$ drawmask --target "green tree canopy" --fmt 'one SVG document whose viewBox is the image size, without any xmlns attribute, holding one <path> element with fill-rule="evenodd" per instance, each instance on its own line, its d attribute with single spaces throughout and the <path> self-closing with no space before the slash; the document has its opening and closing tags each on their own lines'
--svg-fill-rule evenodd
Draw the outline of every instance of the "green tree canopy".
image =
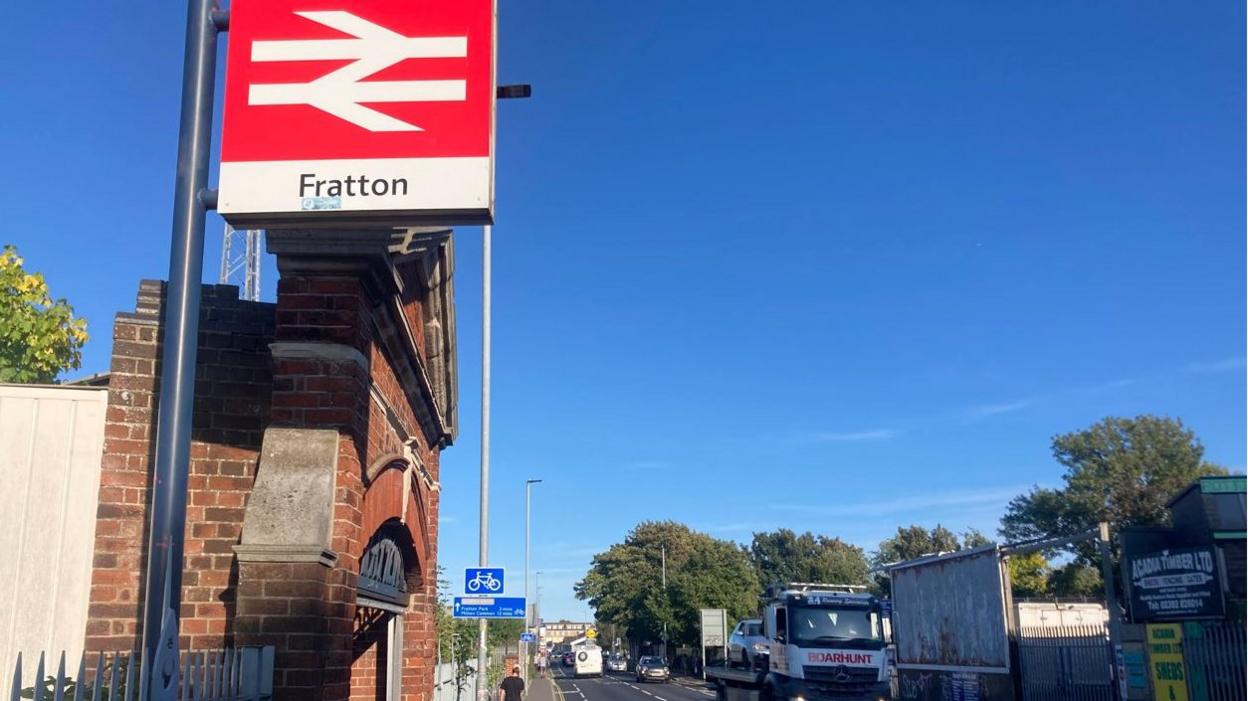
<svg viewBox="0 0 1248 701">
<path fill-rule="evenodd" d="M 1198 477 L 1226 473 L 1224 469 L 1203 460 L 1204 448 L 1193 432 L 1176 419 L 1141 414 L 1133 419 L 1109 417 L 1086 429 L 1054 437 L 1051 450 L 1057 461 L 1066 468 L 1063 478 L 1065 486 L 1058 489 L 1035 488 L 1011 501 L 1002 520 L 1001 535 L 1012 542 L 1058 535 L 1069 535 L 1092 528 L 1100 521 L 1107 521 L 1116 527 L 1165 525 L 1169 520 L 1165 502 Z M 1080 552 L 1085 563 L 1091 559 L 1091 549 L 1081 547 Z"/>
<path fill-rule="evenodd" d="M 1067 598 L 1079 597 L 1094 598 L 1103 598 L 1104 594 L 1103 580 L 1099 568 L 1075 561 L 1053 571 L 1050 576 L 1049 583 L 1050 592 L 1053 596 Z"/>
<path fill-rule="evenodd" d="M 896 535 L 882 541 L 872 557 L 872 563 L 877 567 L 918 558 L 927 555 L 979 547 L 990 542 L 980 531 L 972 528 L 965 531 L 961 539 L 952 531 L 939 524 L 930 530 L 918 525 L 898 527 Z M 885 575 L 878 574 L 874 583 L 877 593 L 887 593 L 891 591 L 891 583 Z"/>
<path fill-rule="evenodd" d="M 939 552 L 949 552 L 961 549 L 962 545 L 955 533 L 942 525 L 938 524 L 929 530 L 917 525 L 906 527 L 898 527 L 896 535 L 881 542 L 873 558 L 873 562 L 878 565 L 900 562 Z"/>
<path fill-rule="evenodd" d="M 82 347 L 87 339 L 86 320 L 74 316 L 72 307 L 63 299 L 53 300 L 42 274 L 26 272 L 24 262 L 12 245 L 6 245 L 0 255 L 0 382 L 35 383 L 50 383 L 63 371 L 80 367 Z"/>
<path fill-rule="evenodd" d="M 596 610 L 596 620 L 618 626 L 631 640 L 659 640 L 666 623 L 671 642 L 697 644 L 698 608 L 724 608 L 734 620 L 752 615 L 757 609 L 759 583 L 746 553 L 736 545 L 692 530 L 685 525 L 670 521 L 647 521 L 637 525 L 622 542 L 595 556 L 589 571 L 575 587 L 577 597 L 588 602 Z M 661 564 L 664 550 L 666 555 L 667 588 L 663 589 Z"/>
<path fill-rule="evenodd" d="M 863 550 L 839 539 L 805 532 L 800 535 L 789 529 L 780 529 L 775 531 L 754 533 L 749 550 L 749 555 L 759 581 L 765 586 L 774 583 L 801 582 L 816 582 L 846 584 L 866 584 L 869 566 Z"/>
</svg>

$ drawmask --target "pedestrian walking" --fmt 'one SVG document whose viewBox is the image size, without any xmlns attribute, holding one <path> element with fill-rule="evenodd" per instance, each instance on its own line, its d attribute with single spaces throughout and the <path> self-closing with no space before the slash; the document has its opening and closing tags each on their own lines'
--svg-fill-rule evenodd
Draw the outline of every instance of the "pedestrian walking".
<svg viewBox="0 0 1248 701">
<path fill-rule="evenodd" d="M 540 678 L 546 678 L 546 675 L 548 660 L 546 655 L 538 655 L 537 664 Z"/>
<path fill-rule="evenodd" d="M 499 701 L 522 701 L 524 695 L 525 687 L 524 681 L 520 677 L 520 668 L 517 666 L 512 669 L 511 675 L 505 678 L 500 685 Z"/>
</svg>

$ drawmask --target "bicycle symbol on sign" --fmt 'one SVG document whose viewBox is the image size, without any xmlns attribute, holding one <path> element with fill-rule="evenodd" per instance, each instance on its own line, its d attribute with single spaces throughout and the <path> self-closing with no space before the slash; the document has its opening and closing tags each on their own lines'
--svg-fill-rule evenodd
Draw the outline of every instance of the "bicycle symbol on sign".
<svg viewBox="0 0 1248 701">
<path fill-rule="evenodd" d="M 478 570 L 475 576 L 467 581 L 467 590 L 471 593 L 475 593 L 483 591 L 487 592 L 496 593 L 501 591 L 503 586 L 502 580 L 495 576 L 494 573 L 487 570 Z"/>
</svg>

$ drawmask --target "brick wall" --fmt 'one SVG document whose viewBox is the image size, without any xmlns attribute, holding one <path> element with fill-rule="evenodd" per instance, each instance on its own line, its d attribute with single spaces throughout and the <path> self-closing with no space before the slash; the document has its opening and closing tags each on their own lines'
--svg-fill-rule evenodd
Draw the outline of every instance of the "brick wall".
<svg viewBox="0 0 1248 701">
<path fill-rule="evenodd" d="M 283 270 L 276 305 L 238 301 L 236 287 L 204 286 L 190 468 L 181 617 L 184 649 L 259 644 L 276 646 L 275 693 L 279 699 L 301 701 L 375 699 L 384 696 L 386 612 L 356 605 L 359 562 L 372 535 L 402 519 L 406 521 L 409 606 L 404 615 L 403 700 L 430 701 L 436 655 L 436 576 L 439 456 L 450 431 L 433 395 L 454 395 L 453 376 L 436 390 L 429 388 L 422 285 L 416 265 L 391 264 L 373 248 L 362 252 L 365 264 L 347 272 L 338 255 L 321 271 L 304 261 Z M 160 366 L 163 283 L 144 281 L 135 312 L 117 315 L 87 643 L 87 650 L 134 649 L 139 643 L 147 512 Z M 326 456 L 336 454 L 328 556 L 308 558 L 295 550 L 260 556 L 240 540 L 256 475 L 276 458 L 259 455 L 267 428 L 306 429 L 328 439 Z"/>
<path fill-rule="evenodd" d="M 266 346 L 272 341 L 274 308 L 271 304 L 240 301 L 235 286 L 203 286 L 188 500 L 183 583 L 183 646 L 214 647 L 230 642 L 235 577 L 231 547 L 238 539 L 245 500 L 254 476 L 262 431 L 268 419 L 271 383 Z M 141 282 L 135 312 L 116 315 L 102 468 L 86 649 L 93 651 L 133 649 L 138 646 L 144 583 L 141 575 L 147 541 L 147 509 L 161 351 L 160 330 L 165 284 L 157 281 Z"/>
</svg>

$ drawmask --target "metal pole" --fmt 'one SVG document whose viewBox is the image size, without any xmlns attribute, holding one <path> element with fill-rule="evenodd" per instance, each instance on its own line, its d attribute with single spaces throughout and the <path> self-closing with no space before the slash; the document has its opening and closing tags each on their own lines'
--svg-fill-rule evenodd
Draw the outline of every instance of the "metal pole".
<svg viewBox="0 0 1248 701">
<path fill-rule="evenodd" d="M 531 621 L 529 615 L 530 611 L 536 612 L 529 600 L 529 576 L 531 541 L 531 486 L 543 481 L 539 479 L 527 479 L 525 487 L 525 578 L 524 594 L 526 611 L 525 632 L 530 632 L 530 627 L 535 626 L 535 621 Z M 522 678 L 528 685 L 528 666 L 530 649 L 528 641 L 521 644 L 521 656 L 523 660 L 522 669 Z"/>
<path fill-rule="evenodd" d="M 1117 600 L 1115 582 L 1113 576 L 1113 565 L 1111 557 L 1109 524 L 1101 521 L 1098 525 L 1098 545 L 1101 562 L 1101 569 L 1109 618 L 1108 625 L 1111 648 L 1114 658 L 1111 665 L 1112 676 L 1115 686 L 1121 697 L 1125 700 L 1125 688 L 1120 677 L 1120 672 L 1117 661 L 1122 645 L 1122 636 L 1120 610 Z"/>
<path fill-rule="evenodd" d="M 491 244 L 492 226 L 486 224 L 483 228 L 482 335 L 482 365 L 480 449 L 480 511 L 479 534 L 479 566 L 488 567 L 488 500 L 489 478 L 490 360 L 491 338 Z M 476 691 L 478 701 L 487 701 L 489 694 L 486 676 L 487 619 L 479 619 L 478 630 L 478 649 Z"/>
<path fill-rule="evenodd" d="M 150 514 L 148 556 L 142 626 L 143 648 L 150 663 L 150 675 L 144 680 L 144 700 L 174 699 L 177 692 L 180 595 L 194 386 L 203 259 L 205 205 L 200 196 L 207 190 L 212 127 L 217 31 L 212 0 L 188 0 L 188 7 L 172 228 L 170 275 L 165 297 L 162 368 Z"/>
<path fill-rule="evenodd" d="M 667 659 L 667 645 L 666 598 L 666 569 L 665 546 L 661 546 L 661 567 L 662 589 L 664 596 L 664 610 L 665 618 L 663 626 L 662 653 L 665 664 Z"/>
</svg>

